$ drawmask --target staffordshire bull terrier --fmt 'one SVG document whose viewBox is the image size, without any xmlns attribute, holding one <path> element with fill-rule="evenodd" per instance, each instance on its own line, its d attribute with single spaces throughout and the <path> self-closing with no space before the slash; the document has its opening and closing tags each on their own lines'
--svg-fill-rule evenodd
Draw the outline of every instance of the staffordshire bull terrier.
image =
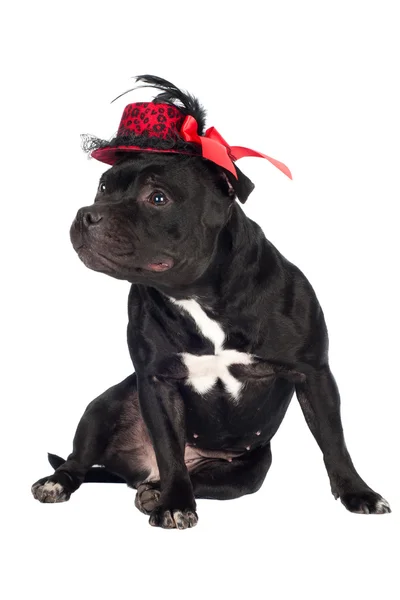
<svg viewBox="0 0 400 600">
<path fill-rule="evenodd" d="M 195 498 L 232 499 L 258 491 L 271 465 L 271 442 L 285 415 L 294 392 L 323 456 L 333 494 L 349 511 L 366 514 L 391 512 L 388 502 L 366 484 L 355 469 L 345 443 L 341 421 L 339 392 L 328 362 L 328 335 L 323 313 L 309 280 L 266 239 L 260 227 L 246 216 L 237 201 L 245 203 L 254 186 L 235 164 L 243 156 L 262 156 L 290 177 L 288 167 L 266 155 L 241 147 L 230 147 L 214 128 L 205 130 L 205 113 L 197 99 L 156 76 L 140 76 L 136 80 L 161 91 L 152 102 L 131 104 L 125 108 L 117 136 L 109 142 L 88 135 L 83 144 L 93 157 L 112 166 L 101 177 L 94 203 L 79 210 L 70 230 L 72 244 L 81 261 L 89 268 L 130 282 L 127 337 L 134 372 L 90 403 L 78 425 L 71 453 L 67 460 L 48 455 L 55 472 L 32 485 L 33 496 L 41 502 L 63 502 L 86 481 L 122 481 L 137 490 L 136 506 L 150 517 L 151 526 L 185 529 L 198 523 Z"/>
</svg>

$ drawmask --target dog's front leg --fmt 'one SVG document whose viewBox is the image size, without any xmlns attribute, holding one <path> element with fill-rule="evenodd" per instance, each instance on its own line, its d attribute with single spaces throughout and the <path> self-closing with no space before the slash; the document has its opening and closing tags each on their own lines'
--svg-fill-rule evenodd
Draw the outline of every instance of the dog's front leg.
<svg viewBox="0 0 400 600">
<path fill-rule="evenodd" d="M 184 460 L 185 436 L 185 418 L 183 400 L 174 382 L 169 382 L 159 379 L 155 376 L 147 375 L 139 378 L 139 401 L 142 414 L 151 438 L 156 456 L 160 477 L 161 496 L 157 508 L 152 511 L 149 521 L 151 525 L 166 528 L 174 528 L 183 529 L 194 526 L 197 522 L 196 505 L 191 482 Z"/>
<path fill-rule="evenodd" d="M 340 414 L 340 396 L 335 380 L 328 366 L 322 368 L 307 370 L 306 381 L 297 383 L 296 388 L 296 393 L 306 420 L 323 454 L 324 460 L 335 498 L 339 497 L 348 510 L 359 513 L 381 513 L 390 512 L 389 504 L 378 494 L 371 489 L 359 476 L 353 464 L 345 443 Z"/>
</svg>

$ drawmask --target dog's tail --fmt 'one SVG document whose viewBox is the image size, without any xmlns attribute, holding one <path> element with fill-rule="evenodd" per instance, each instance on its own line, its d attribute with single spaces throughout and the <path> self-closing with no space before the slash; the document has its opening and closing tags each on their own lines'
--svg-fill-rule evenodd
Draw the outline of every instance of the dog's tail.
<svg viewBox="0 0 400 600">
<path fill-rule="evenodd" d="M 85 476 L 84 483 L 91 482 L 114 483 L 126 483 L 124 479 L 108 471 L 104 467 L 98 466 L 100 467 L 93 467 L 87 472 Z M 55 470 L 59 467 L 66 462 L 64 459 L 54 454 L 48 453 L 48 459 L 50 464 Z"/>
</svg>

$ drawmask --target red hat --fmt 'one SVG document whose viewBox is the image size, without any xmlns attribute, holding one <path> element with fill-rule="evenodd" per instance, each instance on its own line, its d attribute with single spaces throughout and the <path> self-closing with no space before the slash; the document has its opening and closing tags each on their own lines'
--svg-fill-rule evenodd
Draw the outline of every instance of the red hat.
<svg viewBox="0 0 400 600">
<path fill-rule="evenodd" d="M 214 127 L 209 128 L 203 135 L 199 135 L 204 125 L 205 112 L 196 99 L 180 90 L 165 80 L 151 76 L 143 76 L 136 78 L 151 86 L 164 90 L 153 102 L 140 102 L 127 105 L 124 110 L 116 137 L 109 143 L 87 135 L 84 145 L 92 157 L 102 162 L 113 165 L 122 153 L 139 152 L 173 153 L 202 156 L 229 171 L 237 178 L 234 161 L 246 156 L 252 156 L 265 158 L 290 178 L 292 178 L 290 171 L 286 165 L 262 153 L 240 146 L 230 146 L 217 131 Z M 174 104 L 177 99 L 182 106 Z M 168 102 L 160 102 L 164 99 Z"/>
<path fill-rule="evenodd" d="M 174 105 L 162 103 L 144 102 L 138 102 L 126 106 L 123 113 L 118 130 L 117 137 L 132 134 L 135 136 L 165 140 L 176 138 L 180 130 L 185 119 L 185 115 Z M 91 156 L 100 161 L 112 165 L 114 163 L 121 152 L 149 151 L 158 152 L 170 152 L 181 153 L 179 150 L 169 149 L 164 150 L 155 148 L 151 148 L 129 145 L 108 146 L 92 151 Z"/>
</svg>

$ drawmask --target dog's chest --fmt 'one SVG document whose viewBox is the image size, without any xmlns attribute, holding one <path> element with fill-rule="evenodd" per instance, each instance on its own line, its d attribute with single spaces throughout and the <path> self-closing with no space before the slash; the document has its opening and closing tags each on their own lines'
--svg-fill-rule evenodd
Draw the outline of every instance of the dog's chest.
<svg viewBox="0 0 400 600">
<path fill-rule="evenodd" d="M 219 322 L 209 317 L 197 301 L 192 299 L 179 301 L 171 299 L 184 314 L 188 314 L 194 320 L 201 335 L 211 341 L 214 347 L 214 354 L 202 355 L 196 355 L 189 352 L 184 352 L 180 355 L 188 371 L 187 384 L 200 394 L 205 394 L 211 390 L 220 379 L 225 389 L 235 400 L 239 400 L 242 384 L 232 374 L 228 368 L 232 365 L 237 364 L 248 365 L 252 363 L 252 357 L 249 353 L 240 352 L 234 349 L 224 349 L 226 335 Z"/>
</svg>

